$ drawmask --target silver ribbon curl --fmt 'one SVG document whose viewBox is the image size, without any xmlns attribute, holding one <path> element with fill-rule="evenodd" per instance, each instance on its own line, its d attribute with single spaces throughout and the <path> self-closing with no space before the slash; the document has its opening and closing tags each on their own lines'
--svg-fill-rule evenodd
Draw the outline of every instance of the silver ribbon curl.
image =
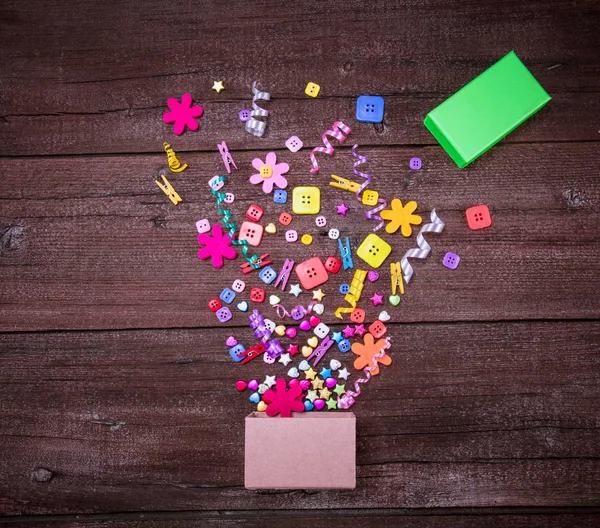
<svg viewBox="0 0 600 528">
<path fill-rule="evenodd" d="M 266 121 L 259 121 L 256 117 L 265 118 L 269 115 L 269 111 L 261 108 L 256 103 L 257 100 L 261 100 L 270 101 L 270 93 L 268 92 L 261 91 L 256 88 L 257 83 L 255 80 L 252 85 L 253 96 L 251 117 L 245 124 L 245 130 L 257 137 L 262 137 L 266 128 Z"/>
<path fill-rule="evenodd" d="M 408 258 L 417 258 L 424 259 L 429 255 L 431 248 L 425 239 L 422 233 L 441 233 L 445 227 L 445 223 L 437 216 L 435 209 L 432 209 L 430 217 L 432 223 L 424 224 L 417 236 L 417 244 L 419 247 L 408 250 L 401 259 L 401 266 L 405 282 L 408 284 L 413 274 L 413 269 L 408 260 Z"/>
</svg>

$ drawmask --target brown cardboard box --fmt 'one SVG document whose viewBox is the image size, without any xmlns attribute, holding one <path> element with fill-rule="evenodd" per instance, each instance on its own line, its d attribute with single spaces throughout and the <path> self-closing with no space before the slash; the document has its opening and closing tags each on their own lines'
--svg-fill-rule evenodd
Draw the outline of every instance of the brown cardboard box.
<svg viewBox="0 0 600 528">
<path fill-rule="evenodd" d="M 253 412 L 245 418 L 245 488 L 250 489 L 353 489 L 356 485 L 356 419 L 354 414 L 349 412 L 318 413 L 314 412 L 292 413 L 292 418 L 268 417 L 262 412 Z"/>
</svg>

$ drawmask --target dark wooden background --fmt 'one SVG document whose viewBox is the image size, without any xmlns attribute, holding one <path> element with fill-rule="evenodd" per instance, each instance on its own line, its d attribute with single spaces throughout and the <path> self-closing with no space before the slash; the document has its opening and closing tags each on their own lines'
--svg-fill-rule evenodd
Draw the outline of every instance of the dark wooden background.
<svg viewBox="0 0 600 528">
<path fill-rule="evenodd" d="M 597 526 L 600 509 L 600 238 L 600 9 L 597 1 L 514 1 L 252 2 L 3 0 L 0 9 L 0 510 L 2 525 L 86 527 L 363 526 Z M 360 143 L 377 187 L 387 198 L 416 199 L 423 215 L 435 207 L 448 226 L 442 235 L 430 238 L 432 257 L 415 265 L 415 275 L 399 308 L 391 309 L 394 362 L 367 389 L 353 409 L 358 419 L 358 486 L 354 491 L 246 491 L 243 486 L 243 418 L 253 407 L 232 388 L 235 379 L 263 376 L 268 369 L 263 363 L 233 366 L 222 344 L 229 333 L 249 341 L 244 315 L 237 313 L 229 327 L 215 326 L 205 304 L 235 277 L 239 261 L 220 272 L 197 260 L 196 219 L 219 220 L 205 182 L 223 170 L 215 144 L 226 139 L 241 170 L 231 176 L 238 218 L 254 200 L 266 207 L 265 224 L 283 209 L 246 183 L 251 159 L 272 150 L 291 165 L 290 182 L 322 185 L 324 210 L 356 247 L 372 226 L 356 220 L 361 209 L 351 196 L 325 187 L 330 173 L 350 175 L 350 145 Z M 458 170 L 421 124 L 426 113 L 513 48 L 553 99 L 542 111 L 466 170 Z M 283 143 L 295 133 L 310 147 L 319 145 L 321 131 L 340 118 L 354 129 L 333 157 L 320 156 L 321 173 L 310 176 L 308 149 L 291 155 Z M 162 121 L 166 99 L 187 92 L 205 107 L 198 132 L 176 137 Z M 252 80 L 272 93 L 267 135 L 259 139 L 244 132 L 236 113 L 248 105 Z M 169 141 L 191 169 L 170 179 L 185 201 L 175 208 L 157 188 L 152 178 L 165 163 L 162 141 Z M 385 121 L 379 125 L 360 124 L 353 119 L 357 94 L 385 96 Z M 312 247 L 294 246 L 296 259 L 335 252 L 335 244 L 307 218 L 296 218 L 295 228 L 315 234 Z M 492 228 L 474 233 L 465 226 L 464 209 L 482 202 L 490 205 Z M 326 284 L 327 323 L 332 321 L 339 283 L 350 279 L 348 272 Z M 264 241 L 278 268 L 289 249 L 280 233 Z M 440 265 L 443 254 L 451 249 L 463 257 L 453 273 Z M 334 218 L 333 207 L 343 196 L 353 209 L 347 219 Z M 388 236 L 398 259 L 415 241 Z M 322 85 L 317 100 L 302 93 L 308 80 Z M 336 450 L 333 441 L 315 439 L 315 449 Z M 422 171 L 407 170 L 412 156 L 423 158 Z M 227 87 L 219 96 L 209 88 L 217 78 Z M 309 460 L 297 471 L 319 471 Z"/>
</svg>

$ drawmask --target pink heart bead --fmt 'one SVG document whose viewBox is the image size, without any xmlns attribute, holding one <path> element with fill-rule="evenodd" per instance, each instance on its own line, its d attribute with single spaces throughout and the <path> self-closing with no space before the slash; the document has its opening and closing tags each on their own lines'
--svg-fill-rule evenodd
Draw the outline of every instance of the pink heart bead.
<svg viewBox="0 0 600 528">
<path fill-rule="evenodd" d="M 248 385 L 245 381 L 240 380 L 238 381 L 237 381 L 235 385 L 237 390 L 240 392 L 244 391 Z"/>
<path fill-rule="evenodd" d="M 229 347 L 233 347 L 237 345 L 238 343 L 235 337 L 233 336 L 229 336 L 226 341 L 226 346 Z"/>
<path fill-rule="evenodd" d="M 314 401 L 314 407 L 319 411 L 323 409 L 325 405 L 325 401 L 322 399 L 318 399 Z"/>
<path fill-rule="evenodd" d="M 297 333 L 297 329 L 294 327 L 288 327 L 285 332 L 286 336 L 290 338 L 290 339 L 294 339 L 296 337 Z"/>
<path fill-rule="evenodd" d="M 326 387 L 330 389 L 331 388 L 335 387 L 336 383 L 336 379 L 330 377 L 326 379 L 325 382 Z"/>
<path fill-rule="evenodd" d="M 302 389 L 303 390 L 308 390 L 310 387 L 310 380 L 306 379 L 299 382 Z"/>
<path fill-rule="evenodd" d="M 291 379 L 288 384 L 290 388 L 294 387 L 299 385 L 299 380 L 295 378 L 293 379 Z"/>
<path fill-rule="evenodd" d="M 308 320 L 303 320 L 300 324 L 300 326 L 299 326 L 301 330 L 306 331 L 310 330 L 311 326 Z"/>
<path fill-rule="evenodd" d="M 311 316 L 309 320 L 310 326 L 312 327 L 316 327 L 321 321 L 321 319 L 319 317 L 315 316 Z"/>
<path fill-rule="evenodd" d="M 256 379 L 252 379 L 247 385 L 250 390 L 255 391 L 258 389 L 258 382 Z"/>
<path fill-rule="evenodd" d="M 379 278 L 379 273 L 375 271 L 372 270 L 368 272 L 367 277 L 370 282 L 374 282 L 378 280 Z"/>
</svg>

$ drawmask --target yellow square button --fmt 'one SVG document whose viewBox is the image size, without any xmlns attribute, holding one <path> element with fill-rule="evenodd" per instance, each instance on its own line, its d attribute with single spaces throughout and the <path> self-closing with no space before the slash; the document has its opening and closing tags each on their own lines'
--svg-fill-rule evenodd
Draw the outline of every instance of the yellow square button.
<svg viewBox="0 0 600 528">
<path fill-rule="evenodd" d="M 305 94 L 311 97 L 316 98 L 318 95 L 320 91 L 320 85 L 317 84 L 312 82 L 309 82 L 306 87 L 305 90 Z"/>
<path fill-rule="evenodd" d="M 356 255 L 373 268 L 379 268 L 390 254 L 392 249 L 390 245 L 378 236 L 372 233 L 367 236 L 358 249 Z"/>
<path fill-rule="evenodd" d="M 320 189 L 317 187 L 294 187 L 292 194 L 292 209 L 295 214 L 318 214 L 320 211 Z"/>
<path fill-rule="evenodd" d="M 365 190 L 362 196 L 362 203 L 365 205 L 371 206 L 375 206 L 376 205 L 378 200 L 378 196 L 379 196 L 377 191 L 369 190 Z"/>
</svg>

